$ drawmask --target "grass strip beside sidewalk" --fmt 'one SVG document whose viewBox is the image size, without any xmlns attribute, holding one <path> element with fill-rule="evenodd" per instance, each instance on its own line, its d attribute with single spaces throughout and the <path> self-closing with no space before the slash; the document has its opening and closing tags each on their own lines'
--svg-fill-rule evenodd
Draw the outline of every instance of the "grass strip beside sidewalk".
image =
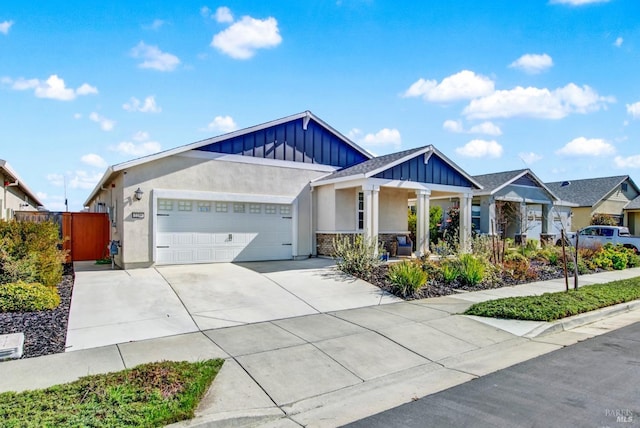
<svg viewBox="0 0 640 428">
<path fill-rule="evenodd" d="M 119 372 L 87 376 L 73 382 L 43 389 L 18 393 L 10 392 L 0 394 L 0 418 L 2 427 L 101 427 L 106 426 L 157 427 L 193 417 L 195 409 L 223 364 L 223 360 L 216 359 L 193 363 L 183 362 L 165 362 L 145 364 Z"/>
<path fill-rule="evenodd" d="M 629 279 L 600 284 L 587 285 L 575 290 L 543 294 L 538 296 L 511 297 L 477 303 L 470 307 L 464 314 L 496 318 L 541 321 L 552 321 L 605 307 L 640 299 L 640 277 Z"/>
</svg>

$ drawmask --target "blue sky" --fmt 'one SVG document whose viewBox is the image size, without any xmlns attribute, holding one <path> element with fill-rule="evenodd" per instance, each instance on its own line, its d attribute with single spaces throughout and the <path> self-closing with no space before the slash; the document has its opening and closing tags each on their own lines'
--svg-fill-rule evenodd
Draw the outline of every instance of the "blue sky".
<svg viewBox="0 0 640 428">
<path fill-rule="evenodd" d="M 640 185 L 640 3 L 636 0 L 461 0 L 408 2 L 369 0 L 291 1 L 230 1 L 219 3 L 183 1 L 106 2 L 69 0 L 40 2 L 5 2 L 0 10 L 0 159 L 6 159 L 50 210 L 64 210 L 65 181 L 70 210 L 79 210 L 107 166 L 307 110 L 311 111 L 357 143 L 377 155 L 432 144 L 472 175 L 529 167 L 544 181 L 628 174 Z"/>
</svg>

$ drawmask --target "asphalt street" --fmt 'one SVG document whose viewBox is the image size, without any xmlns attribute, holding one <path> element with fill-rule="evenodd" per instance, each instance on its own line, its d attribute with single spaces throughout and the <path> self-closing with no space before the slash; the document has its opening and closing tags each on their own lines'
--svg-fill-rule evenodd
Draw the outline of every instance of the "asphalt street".
<svg viewBox="0 0 640 428">
<path fill-rule="evenodd" d="M 631 427 L 640 426 L 640 321 L 629 326 L 544 355 L 446 390 L 352 423 L 348 427 L 522 427 Z"/>
</svg>

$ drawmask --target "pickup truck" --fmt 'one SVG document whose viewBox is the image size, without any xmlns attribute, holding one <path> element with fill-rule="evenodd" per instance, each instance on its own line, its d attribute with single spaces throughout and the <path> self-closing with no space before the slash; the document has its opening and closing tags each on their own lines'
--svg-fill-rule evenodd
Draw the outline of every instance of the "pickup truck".
<svg viewBox="0 0 640 428">
<path fill-rule="evenodd" d="M 577 232 L 568 232 L 567 237 L 571 245 L 575 245 L 576 239 L 576 235 L 578 235 L 578 242 L 580 247 L 586 247 L 603 246 L 608 243 L 615 245 L 620 244 L 625 247 L 633 249 L 637 252 L 640 252 L 640 236 L 631 236 L 627 227 L 615 226 L 594 225 L 583 228 Z"/>
</svg>

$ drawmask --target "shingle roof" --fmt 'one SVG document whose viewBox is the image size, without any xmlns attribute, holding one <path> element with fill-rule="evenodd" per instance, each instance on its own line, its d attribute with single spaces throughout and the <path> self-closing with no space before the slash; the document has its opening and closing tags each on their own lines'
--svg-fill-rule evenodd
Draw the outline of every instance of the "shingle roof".
<svg viewBox="0 0 640 428">
<path fill-rule="evenodd" d="M 338 178 L 359 175 L 363 175 L 391 164 L 411 154 L 426 149 L 431 146 L 424 146 L 382 156 L 374 158 L 336 172 L 317 181 L 332 180 Z"/>
<path fill-rule="evenodd" d="M 548 188 L 564 201 L 574 202 L 580 206 L 592 206 L 596 204 L 619 185 L 626 180 L 630 179 L 627 174 L 622 176 L 617 176 L 576 180 L 570 180 L 548 183 L 544 183 Z"/>
<path fill-rule="evenodd" d="M 640 209 L 640 196 L 638 196 L 627 204 L 624 208 L 625 209 L 631 209 L 635 210 Z"/>
<path fill-rule="evenodd" d="M 508 171 L 488 174 L 472 176 L 477 181 L 483 186 L 482 193 L 491 193 L 497 188 L 513 180 L 517 177 L 523 173 L 529 171 L 526 169 L 522 169 L 520 170 Z"/>
</svg>

